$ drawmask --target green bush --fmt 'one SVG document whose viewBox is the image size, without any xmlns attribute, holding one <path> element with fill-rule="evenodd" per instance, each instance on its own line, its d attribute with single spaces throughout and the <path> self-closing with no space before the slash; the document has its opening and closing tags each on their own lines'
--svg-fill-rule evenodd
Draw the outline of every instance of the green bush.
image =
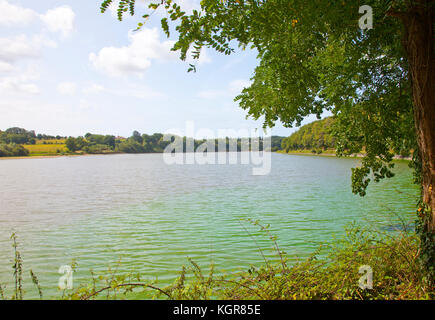
<svg viewBox="0 0 435 320">
<path fill-rule="evenodd" d="M 73 138 L 75 137 L 68 137 L 65 142 L 66 146 L 69 151 L 74 152 L 81 150 L 88 145 L 88 142 L 82 137 Z M 45 144 L 46 142 L 44 141 L 43 143 Z"/>
<path fill-rule="evenodd" d="M 28 156 L 30 152 L 21 145 L 13 143 L 9 144 L 0 144 L 0 157 L 20 156 Z"/>
<path fill-rule="evenodd" d="M 142 153 L 146 152 L 146 147 L 143 146 L 143 145 L 136 141 L 132 139 L 127 139 L 129 140 L 122 141 L 117 147 L 117 151 L 125 153 Z"/>
<path fill-rule="evenodd" d="M 107 145 L 103 144 L 93 144 L 95 145 L 90 145 L 83 147 L 83 151 L 90 154 L 99 154 L 112 153 L 113 151 L 111 147 Z"/>
</svg>

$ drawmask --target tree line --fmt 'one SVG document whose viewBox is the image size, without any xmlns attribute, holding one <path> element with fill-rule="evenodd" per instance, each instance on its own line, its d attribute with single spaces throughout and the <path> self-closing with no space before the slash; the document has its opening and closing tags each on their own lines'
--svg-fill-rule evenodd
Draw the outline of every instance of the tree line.
<svg viewBox="0 0 435 320">
<path fill-rule="evenodd" d="M 210 147 L 206 151 L 220 151 L 219 146 L 224 144 L 226 152 L 234 150 L 238 152 L 251 149 L 253 141 L 247 140 L 244 138 L 238 138 L 204 139 L 195 139 L 187 137 L 182 137 L 174 136 L 166 139 L 164 134 L 159 133 L 155 133 L 151 135 L 143 134 L 135 130 L 129 138 L 117 138 L 112 135 L 87 134 L 79 137 L 69 137 L 66 141 L 66 146 L 70 152 L 81 152 L 93 154 L 98 153 L 162 153 L 168 145 L 172 143 L 175 149 L 185 151 L 189 149 L 189 145 L 193 147 L 194 152 L 203 144 L 207 142 Z M 281 143 L 284 137 L 276 136 L 272 136 L 270 150 L 265 151 L 276 151 L 280 149 Z M 258 139 L 259 150 L 263 150 L 263 137 Z M 244 141 L 248 141 L 248 145 L 244 147 Z"/>
<path fill-rule="evenodd" d="M 30 153 L 21 144 L 35 144 L 36 140 L 36 136 L 34 131 L 28 131 L 24 129 L 16 127 L 13 127 L 3 131 L 0 130 L 0 157 L 19 156 L 26 156 Z"/>
<path fill-rule="evenodd" d="M 87 133 L 84 136 L 72 137 L 55 136 L 43 134 L 36 134 L 34 130 L 29 131 L 23 128 L 13 127 L 0 132 L 0 157 L 19 156 L 27 156 L 30 152 L 22 145 L 49 144 L 55 143 L 60 144 L 64 143 L 69 153 L 88 154 L 129 153 L 162 153 L 168 145 L 172 143 L 176 150 L 183 150 L 184 153 L 192 145 L 195 152 L 203 143 L 208 143 L 209 147 L 207 151 L 220 151 L 219 146 L 225 145 L 225 151 L 241 151 L 250 150 L 253 142 L 244 138 L 232 138 L 214 139 L 208 140 L 174 136 L 170 139 L 166 139 L 163 133 L 143 134 L 137 131 L 133 131 L 132 135 L 127 138 L 111 135 L 107 135 Z M 271 141 L 271 146 L 268 151 L 276 151 L 280 149 L 283 137 L 277 136 L 272 136 Z M 259 149 L 263 151 L 263 138 L 258 138 Z"/>
</svg>

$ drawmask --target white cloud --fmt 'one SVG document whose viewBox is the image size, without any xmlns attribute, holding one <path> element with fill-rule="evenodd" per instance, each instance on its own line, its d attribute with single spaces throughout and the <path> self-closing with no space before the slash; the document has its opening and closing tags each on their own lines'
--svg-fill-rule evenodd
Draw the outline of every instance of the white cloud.
<svg viewBox="0 0 435 320">
<path fill-rule="evenodd" d="M 29 94 L 39 94 L 40 92 L 39 88 L 36 84 L 30 83 L 23 83 L 21 84 L 16 84 L 17 87 L 15 89 L 18 91 Z"/>
<path fill-rule="evenodd" d="M 39 87 L 35 84 L 28 81 L 32 79 L 25 76 L 14 76 L 12 77 L 7 77 L 0 79 L 0 91 L 2 94 L 21 93 L 34 95 L 40 93 Z"/>
<path fill-rule="evenodd" d="M 92 52 L 89 56 L 89 60 L 96 69 L 111 76 L 123 76 L 132 74 L 141 75 L 151 66 L 153 60 L 160 61 L 177 61 L 179 53 L 170 50 L 174 44 L 172 40 L 161 41 L 158 28 L 143 28 L 137 32 L 128 33 L 129 45 L 122 47 L 103 47 L 97 54 Z M 200 65 L 211 61 L 205 49 L 201 53 L 200 59 L 197 61 Z M 192 63 L 192 59 L 188 57 L 188 62 Z"/>
<path fill-rule="evenodd" d="M 62 82 L 57 86 L 57 90 L 60 94 L 67 95 L 73 95 L 75 94 L 77 90 L 77 86 L 75 83 L 71 82 Z"/>
<path fill-rule="evenodd" d="M 106 90 L 105 89 L 104 86 L 97 84 L 93 83 L 83 88 L 82 92 L 86 94 L 97 94 L 102 92 Z"/>
<path fill-rule="evenodd" d="M 33 95 L 41 93 L 38 85 L 33 82 L 39 78 L 39 74 L 33 69 L 31 63 L 25 64 L 32 69 L 27 70 L 23 69 L 23 65 L 19 65 L 20 61 L 35 59 L 41 57 L 43 49 L 47 47 L 57 48 L 57 43 L 46 36 L 41 30 L 41 26 L 31 25 L 31 29 L 41 33 L 32 36 L 23 34 L 6 37 L 0 37 L 0 90 L 3 97 L 8 96 L 26 95 L 30 94 Z M 74 13 L 70 7 L 59 7 L 54 9 L 48 10 L 46 14 L 40 15 L 35 11 L 31 9 L 22 7 L 9 1 L 4 0 L 0 0 L 0 26 L 23 26 L 35 22 L 42 22 L 50 32 L 59 32 L 65 36 L 73 30 Z M 12 76 L 4 76 L 7 73 Z"/>
<path fill-rule="evenodd" d="M 80 110 L 85 110 L 93 108 L 92 107 L 92 105 L 89 101 L 82 99 L 79 101 L 79 105 L 78 105 Z"/>
<path fill-rule="evenodd" d="M 41 19 L 47 27 L 49 31 L 54 32 L 59 32 L 65 37 L 69 35 L 74 29 L 74 24 L 75 14 L 71 7 L 67 6 L 61 6 L 47 11 L 46 14 L 40 16 Z"/>
<path fill-rule="evenodd" d="M 0 60 L 12 62 L 21 58 L 34 58 L 38 56 L 40 47 L 38 43 L 32 41 L 25 35 L 20 35 L 13 38 L 0 38 Z"/>
<path fill-rule="evenodd" d="M 27 70 L 18 67 L 14 65 L 19 61 L 28 59 L 32 59 L 40 57 L 41 49 L 46 46 L 53 46 L 57 45 L 41 36 L 35 36 L 30 38 L 25 35 L 20 35 L 12 38 L 0 38 L 0 89 L 2 95 L 29 94 L 39 94 L 40 90 L 38 86 L 33 82 L 39 78 L 38 72 L 34 69 L 30 63 L 26 65 L 31 68 Z M 11 70 L 14 71 L 13 76 L 1 77 L 1 75 L 7 73 L 12 74 Z"/>
<path fill-rule="evenodd" d="M 13 71 L 14 69 L 13 65 L 9 63 L 2 61 L 0 61 L 0 73 L 4 73 Z"/>
<path fill-rule="evenodd" d="M 74 29 L 74 24 L 75 14 L 71 7 L 67 6 L 61 6 L 53 9 L 49 9 L 45 14 L 39 14 L 35 11 L 31 9 L 18 6 L 10 3 L 6 0 L 0 0 L 0 25 L 7 26 L 26 25 L 34 21 L 41 20 L 50 32 L 60 32 L 65 37 L 69 35 Z"/>
<path fill-rule="evenodd" d="M 33 82 L 41 77 L 36 66 L 30 66 L 25 70 L 21 70 L 20 74 L 14 73 L 13 75 L 0 77 L 0 90 L 2 97 L 11 96 L 18 94 L 29 94 L 34 95 L 40 93 L 39 87 Z"/>
<path fill-rule="evenodd" d="M 10 26 L 19 24 L 20 25 L 24 25 L 28 24 L 34 20 L 38 15 L 32 10 L 8 3 L 8 1 L 4 0 L 0 0 L 0 25 L 6 26 Z"/>
<path fill-rule="evenodd" d="M 29 58 L 35 58 L 40 56 L 40 51 L 43 46 L 56 47 L 56 43 L 41 36 L 36 36 L 29 38 L 25 35 L 20 35 L 12 38 L 0 38 L 0 61 L 7 62 L 7 63 L 14 62 L 20 59 Z"/>
<path fill-rule="evenodd" d="M 151 66 L 151 61 L 156 60 L 165 61 L 177 59 L 177 55 L 169 50 L 173 46 L 174 42 L 169 40 L 161 42 L 159 32 L 157 28 L 150 29 L 144 28 L 137 32 L 130 32 L 128 36 L 130 43 L 128 46 L 120 47 L 106 47 L 100 50 L 98 54 L 92 53 L 89 56 L 90 61 L 97 70 L 112 76 L 122 76 L 132 74 L 142 75 L 145 70 Z"/>
</svg>

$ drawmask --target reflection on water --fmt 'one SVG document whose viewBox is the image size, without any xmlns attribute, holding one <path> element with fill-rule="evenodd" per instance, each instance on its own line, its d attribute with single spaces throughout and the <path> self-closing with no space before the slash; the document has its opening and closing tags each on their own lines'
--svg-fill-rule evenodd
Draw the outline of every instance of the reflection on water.
<svg viewBox="0 0 435 320">
<path fill-rule="evenodd" d="M 350 190 L 350 168 L 356 165 L 359 160 L 272 154 L 272 172 L 266 176 L 252 176 L 252 167 L 245 165 L 165 165 L 160 154 L 124 155 L 67 157 L 0 161 L 0 283 L 11 282 L 13 252 L 9 238 L 12 231 L 17 232 L 25 267 L 30 268 L 38 275 L 47 297 L 57 294 L 58 268 L 76 258 L 79 268 L 75 276 L 76 282 L 89 275 L 88 269 L 101 270 L 121 258 L 123 271 L 134 269 L 153 279 L 157 278 L 164 282 L 174 279 L 182 264 L 186 264 L 186 257 L 190 257 L 204 267 L 213 262 L 218 270 L 237 270 L 262 261 L 257 245 L 267 249 L 272 247 L 271 243 L 251 225 L 240 221 L 241 218 L 259 219 L 264 224 L 270 224 L 272 233 L 278 236 L 279 246 L 293 259 L 307 256 L 321 243 L 333 241 L 333 235 L 340 237 L 344 232 L 344 226 L 353 221 L 368 223 L 375 227 L 386 228 L 397 223 L 396 216 L 401 216 L 408 222 L 412 220 L 418 188 L 412 184 L 412 175 L 405 162 L 396 164 L 396 178 L 371 186 L 365 198 L 353 195 Z"/>
</svg>

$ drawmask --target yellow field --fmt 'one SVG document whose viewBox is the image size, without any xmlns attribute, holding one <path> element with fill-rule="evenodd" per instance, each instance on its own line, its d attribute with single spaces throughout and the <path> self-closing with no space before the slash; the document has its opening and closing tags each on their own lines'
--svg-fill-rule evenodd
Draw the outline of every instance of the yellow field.
<svg viewBox="0 0 435 320">
<path fill-rule="evenodd" d="M 53 155 L 58 154 L 62 152 L 66 152 L 67 150 L 65 144 L 36 144 L 34 145 L 24 145 L 22 146 L 28 150 L 29 150 L 30 155 Z"/>
</svg>

